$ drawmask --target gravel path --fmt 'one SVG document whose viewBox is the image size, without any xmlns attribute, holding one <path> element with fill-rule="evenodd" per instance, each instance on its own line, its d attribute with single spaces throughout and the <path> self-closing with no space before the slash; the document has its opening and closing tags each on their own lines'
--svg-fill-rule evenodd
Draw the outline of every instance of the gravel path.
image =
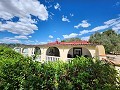
<svg viewBox="0 0 120 90">
<path fill-rule="evenodd" d="M 120 55 L 108 55 L 106 56 L 112 59 L 111 61 L 116 64 L 120 64 Z"/>
</svg>

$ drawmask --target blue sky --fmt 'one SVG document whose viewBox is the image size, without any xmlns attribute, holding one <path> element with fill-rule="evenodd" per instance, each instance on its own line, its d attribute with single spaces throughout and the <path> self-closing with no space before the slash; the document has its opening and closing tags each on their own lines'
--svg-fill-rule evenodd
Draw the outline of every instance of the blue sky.
<svg viewBox="0 0 120 90">
<path fill-rule="evenodd" d="M 58 40 L 61 40 L 69 38 L 78 37 L 82 39 L 83 40 L 88 40 L 90 35 L 96 32 L 97 31 L 102 33 L 104 31 L 109 29 L 113 29 L 114 30 L 118 33 L 120 33 L 120 0 L 68 0 L 38 0 L 0 0 L 0 43 L 14 43 L 35 44 L 41 44 Z"/>
</svg>

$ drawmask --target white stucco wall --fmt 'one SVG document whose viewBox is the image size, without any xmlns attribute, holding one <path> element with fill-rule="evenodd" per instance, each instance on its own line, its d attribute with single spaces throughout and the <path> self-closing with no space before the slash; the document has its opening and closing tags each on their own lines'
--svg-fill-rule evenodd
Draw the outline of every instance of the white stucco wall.
<svg viewBox="0 0 120 90">
<path fill-rule="evenodd" d="M 29 52 L 29 48 L 23 48 L 22 53 L 24 56 L 28 56 Z"/>
<path fill-rule="evenodd" d="M 46 48 L 42 47 L 41 50 L 41 60 L 43 63 L 46 59 L 46 52 L 48 48 Z"/>
<path fill-rule="evenodd" d="M 89 50 L 85 48 L 82 48 L 82 54 L 83 56 L 87 55 L 91 57 L 92 57 Z"/>
<path fill-rule="evenodd" d="M 18 47 L 14 48 L 15 51 L 19 53 L 21 53 L 21 47 Z"/>
<path fill-rule="evenodd" d="M 73 48 L 69 50 L 68 53 L 69 54 L 73 57 Z"/>
<path fill-rule="evenodd" d="M 82 55 L 85 56 L 83 55 L 88 55 L 94 57 L 95 57 L 97 52 L 95 52 L 99 50 L 96 50 L 96 46 L 92 45 L 80 45 L 76 46 L 72 45 L 59 45 L 61 46 L 57 45 L 59 46 L 45 46 L 40 47 L 39 45 L 39 47 L 41 50 L 41 60 L 44 60 L 42 61 L 46 60 L 46 53 L 48 49 L 48 51 L 49 53 L 50 49 L 49 51 L 48 48 L 51 47 L 57 47 L 59 49 L 60 59 L 64 61 L 68 60 L 67 59 L 68 51 L 69 53 L 69 54 L 73 55 L 73 49 L 71 49 L 75 47 L 76 49 L 76 47 L 81 48 L 82 46 Z M 26 57 L 26 55 L 30 56 L 34 55 L 35 47 L 22 47 L 21 50 L 21 54 L 25 55 Z M 16 50 L 17 52 L 17 49 Z"/>
</svg>

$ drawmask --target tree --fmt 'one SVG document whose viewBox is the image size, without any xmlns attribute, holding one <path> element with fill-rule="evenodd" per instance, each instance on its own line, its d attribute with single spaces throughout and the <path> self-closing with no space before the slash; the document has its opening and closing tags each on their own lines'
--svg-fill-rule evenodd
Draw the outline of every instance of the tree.
<svg viewBox="0 0 120 90">
<path fill-rule="evenodd" d="M 115 52 L 119 50 L 119 48 L 118 48 L 120 44 L 120 34 L 118 34 L 113 30 L 106 30 L 108 31 L 104 31 L 103 33 L 96 32 L 95 34 L 91 35 L 89 41 L 92 43 L 100 44 L 104 45 L 106 52 L 107 53 Z"/>
<path fill-rule="evenodd" d="M 101 43 L 101 37 L 102 37 L 100 33 L 99 32 L 95 32 L 95 34 L 91 35 L 89 41 L 93 43 Z"/>
<path fill-rule="evenodd" d="M 81 39 L 79 38 L 70 38 L 60 41 L 63 42 L 68 42 L 77 41 L 81 41 Z"/>
<path fill-rule="evenodd" d="M 15 60 L 23 58 L 23 54 L 22 56 L 21 54 L 14 51 L 10 48 L 9 48 L 6 46 L 1 45 L 0 48 L 0 59 L 8 59 L 6 58 L 10 59 L 14 59 Z"/>
<path fill-rule="evenodd" d="M 105 35 L 109 36 L 112 35 L 117 35 L 117 34 L 114 30 L 110 29 L 108 30 L 103 32 L 102 34 Z"/>
</svg>

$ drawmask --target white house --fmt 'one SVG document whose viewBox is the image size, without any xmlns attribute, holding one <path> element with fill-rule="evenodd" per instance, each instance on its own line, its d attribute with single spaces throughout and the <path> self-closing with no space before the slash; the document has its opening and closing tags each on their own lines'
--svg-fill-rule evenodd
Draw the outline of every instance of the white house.
<svg viewBox="0 0 120 90">
<path fill-rule="evenodd" d="M 32 56 L 37 55 L 37 56 L 36 60 L 41 62 L 48 61 L 52 61 L 61 60 L 65 61 L 70 60 L 70 59 L 75 57 L 78 56 L 90 57 L 99 58 L 101 61 L 103 57 L 105 59 L 106 57 L 105 50 L 103 45 L 99 45 L 90 43 L 87 41 L 70 42 L 61 42 L 55 41 L 57 42 L 52 42 L 47 44 L 41 45 L 27 45 L 19 47 L 15 47 L 14 50 L 24 55 L 25 56 Z"/>
</svg>

